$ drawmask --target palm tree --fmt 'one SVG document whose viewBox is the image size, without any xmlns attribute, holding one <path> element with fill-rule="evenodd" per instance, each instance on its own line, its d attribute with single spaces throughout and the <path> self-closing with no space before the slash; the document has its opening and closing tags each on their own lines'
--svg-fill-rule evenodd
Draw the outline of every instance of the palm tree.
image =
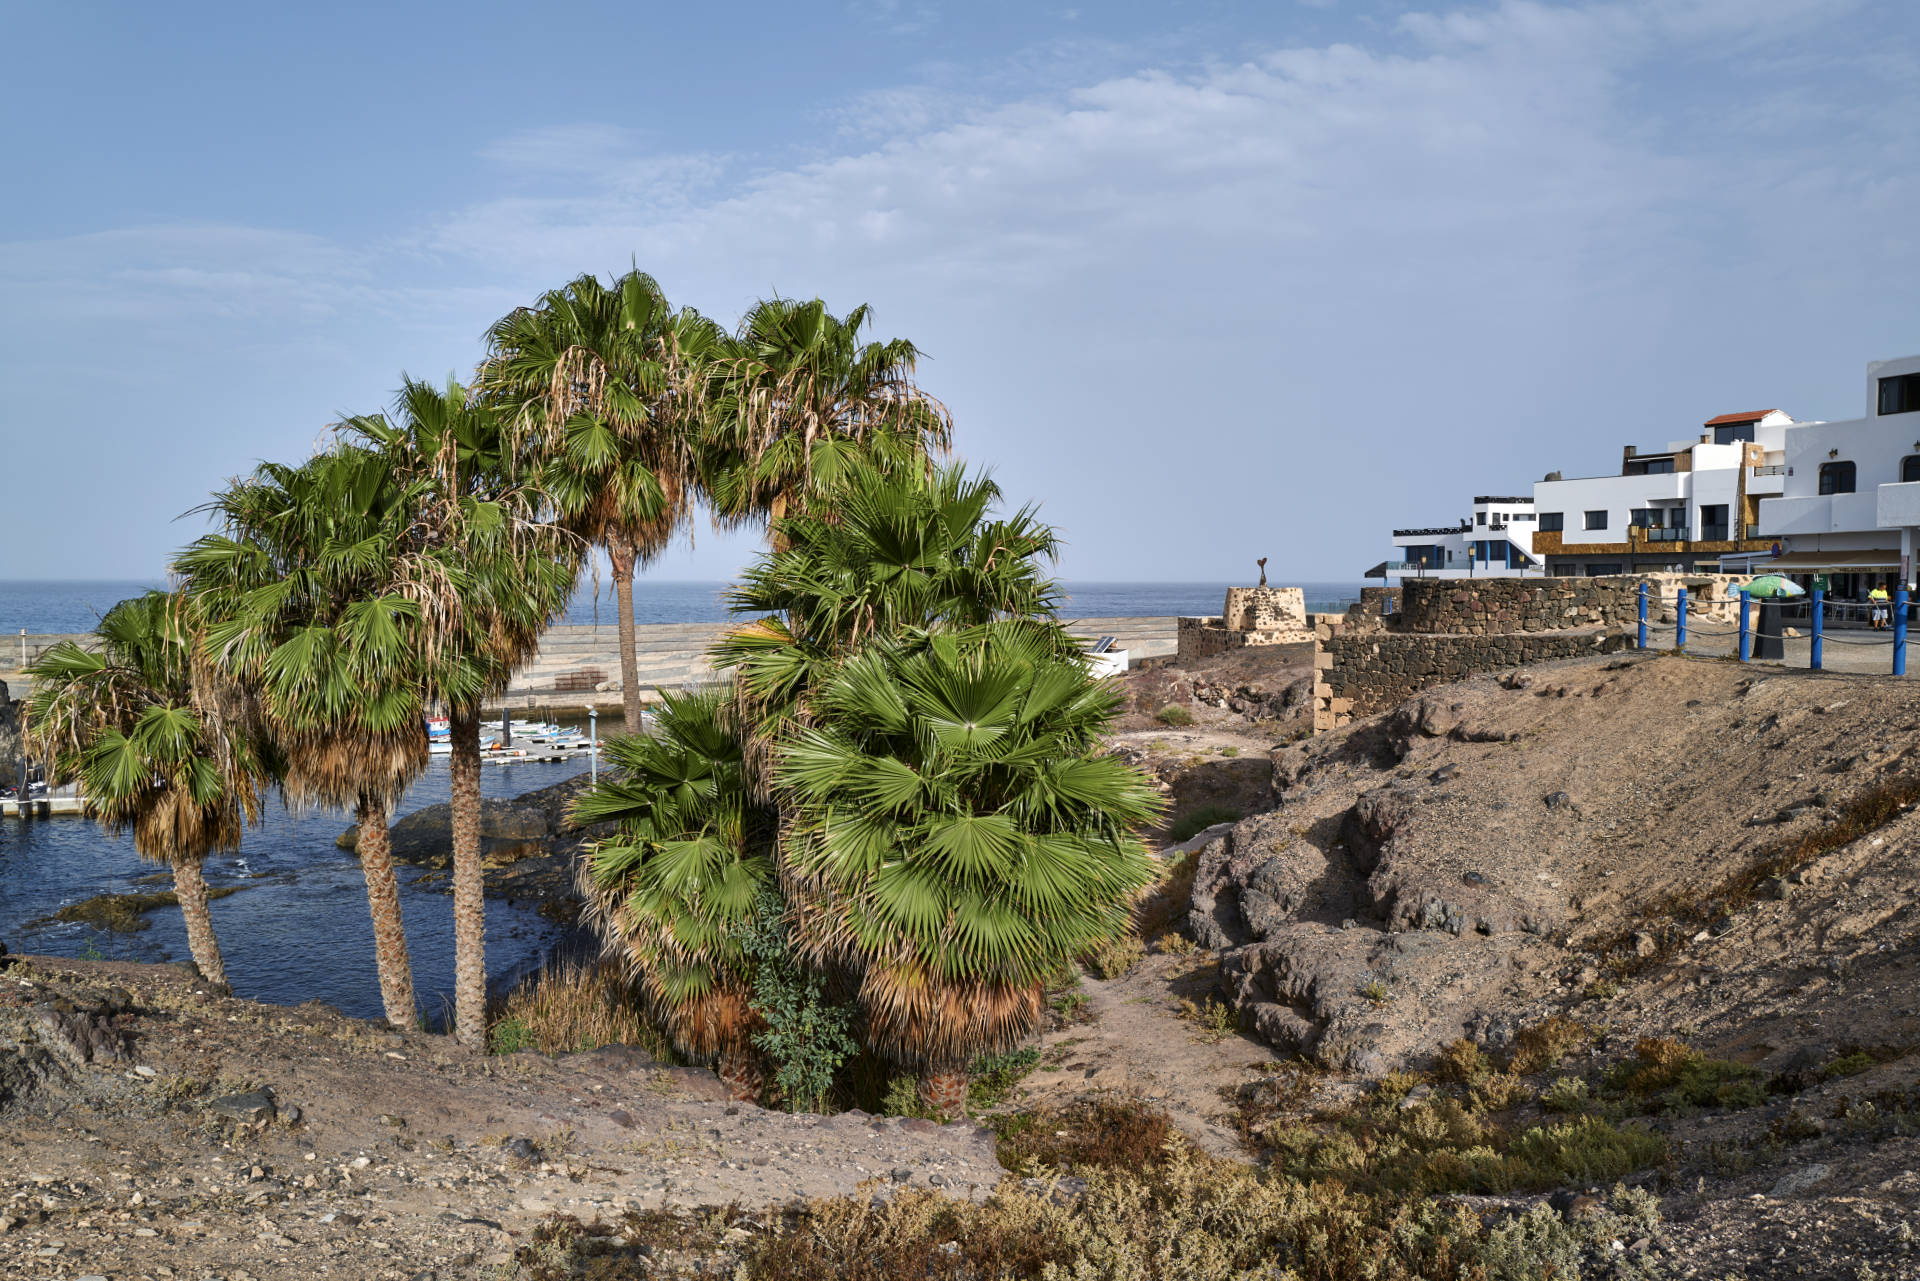
<svg viewBox="0 0 1920 1281">
<path fill-rule="evenodd" d="M 1057 553 L 1058 537 L 1028 507 L 1003 520 L 988 518 L 1002 492 L 989 476 L 952 465 L 899 473 L 857 462 L 841 475 L 830 514 L 803 512 L 775 522 L 778 547 L 751 565 L 728 597 L 734 614 L 762 616 L 729 632 L 712 651 L 717 668 L 735 670 L 737 685 L 768 733 L 797 709 L 820 673 L 870 639 L 895 636 L 906 630 L 975 625 L 999 619 L 1050 620 L 1057 605 L 1058 589 L 1039 566 Z M 1070 638 L 1048 626 L 1043 636 L 1078 653 Z"/>
<path fill-rule="evenodd" d="M 30 730 L 50 762 L 56 783 L 78 778 L 92 811 L 114 832 L 130 829 L 139 855 L 171 866 L 190 951 L 204 979 L 218 987 L 228 986 L 201 864 L 211 851 L 238 849 L 245 825 L 259 817 L 266 763 L 241 718 L 197 700 L 192 681 L 192 636 L 180 597 L 156 591 L 114 605 L 95 627 L 96 650 L 63 641 L 42 654 L 28 669 L 34 683 L 30 706 Z"/>
<path fill-rule="evenodd" d="M 607 753 L 618 774 L 578 799 L 574 816 L 582 823 L 617 822 L 618 834 L 598 843 L 580 869 L 588 916 L 623 963 L 649 1010 L 683 1055 L 714 1062 L 739 1098 L 758 1097 L 762 1074 L 750 1040 L 759 1022 L 751 1007 L 750 962 L 742 942 L 760 893 L 773 880 L 777 815 L 751 796 L 733 704 L 723 694 L 709 692 L 665 697 L 651 735 L 631 735 L 611 741 Z"/>
<path fill-rule="evenodd" d="M 1085 950 L 1125 929 L 1128 898 L 1150 880 L 1150 859 L 1134 831 L 1158 814 L 1157 795 L 1135 768 L 1098 752 L 1099 739 L 1120 705 L 1117 693 L 1030 624 L 1002 621 L 875 642 L 841 664 L 814 695 L 816 722 L 780 744 L 774 774 L 791 825 L 783 845 L 786 878 L 795 885 L 796 943 L 817 966 L 858 973 L 869 1045 L 920 1072 L 923 1102 L 938 1115 L 960 1115 L 966 1103 L 966 1066 L 976 1054 L 1006 1049 L 1030 1031 L 1041 1011 L 1044 980 Z"/>
<path fill-rule="evenodd" d="M 223 528 L 191 543 L 174 567 L 199 619 L 202 685 L 215 691 L 236 686 L 255 691 L 260 722 L 284 762 L 282 788 L 289 802 L 352 808 L 360 825 L 357 848 L 367 889 L 383 1005 L 392 1026 L 412 1027 L 416 1017 L 414 991 L 388 833 L 390 809 L 427 760 L 423 692 L 438 633 L 424 626 L 419 598 L 445 599 L 449 591 L 422 585 L 458 580 L 462 570 L 419 542 L 414 515 L 427 500 L 421 485 L 400 483 L 389 460 L 361 447 L 337 446 L 296 467 L 268 463 L 217 493 L 208 507 Z"/>
<path fill-rule="evenodd" d="M 921 353 L 909 340 L 860 341 L 871 319 L 868 306 L 858 306 L 844 317 L 833 317 L 822 300 L 801 301 L 776 297 L 756 304 L 705 370 L 709 408 L 703 475 L 718 518 L 725 524 L 771 523 L 776 551 L 781 545 L 780 521 L 823 493 L 831 493 L 851 471 L 862 465 L 911 470 L 951 446 L 951 418 L 944 405 L 918 387 L 913 377 Z"/>
<path fill-rule="evenodd" d="M 462 567 L 459 575 L 412 578 L 425 627 L 437 638 L 425 676 L 428 694 L 447 708 L 451 745 L 449 765 L 455 960 L 455 1035 L 474 1050 L 486 1048 L 484 873 L 481 860 L 480 723 L 483 701 L 503 695 L 514 670 L 534 656 L 547 622 L 563 607 L 579 570 L 578 541 L 542 517 L 542 498 L 529 483 L 530 468 L 502 412 L 451 380 L 444 389 L 405 378 L 392 416 L 370 415 L 347 419 L 340 428 L 385 454 L 403 483 L 416 481 L 422 501 L 414 516 L 415 537 Z"/>
<path fill-rule="evenodd" d="M 489 353 L 479 373 L 479 386 L 508 409 L 520 431 L 537 438 L 548 462 L 540 482 L 569 528 L 590 544 L 606 549 L 615 586 L 626 729 L 636 734 L 642 725 L 632 592 L 633 572 L 663 551 L 688 518 L 698 478 L 697 437 L 702 414 L 703 363 L 721 336 L 719 329 L 690 308 L 675 312 L 654 278 L 635 270 L 606 285 L 588 274 L 497 321 L 488 332 Z"/>
</svg>

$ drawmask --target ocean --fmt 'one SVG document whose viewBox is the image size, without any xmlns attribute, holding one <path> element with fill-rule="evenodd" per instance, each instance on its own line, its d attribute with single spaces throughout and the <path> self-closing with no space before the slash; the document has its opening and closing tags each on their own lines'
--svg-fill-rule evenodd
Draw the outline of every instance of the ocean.
<svg viewBox="0 0 1920 1281">
<path fill-rule="evenodd" d="M 87 631 L 115 602 L 166 585 L 158 581 L 0 581 L 0 636 Z M 1227 583 L 1064 581 L 1066 597 L 1061 610 L 1064 617 L 1149 617 L 1219 613 Z M 724 622 L 728 616 L 724 600 L 727 583 L 715 581 L 657 581 L 640 578 L 635 585 L 635 619 L 641 623 Z M 614 622 L 616 617 L 612 586 L 602 578 L 597 599 L 591 579 L 583 583 L 564 618 L 568 623 Z M 1359 598 L 1359 582 L 1302 582 L 1309 612 L 1336 612 Z"/>
</svg>

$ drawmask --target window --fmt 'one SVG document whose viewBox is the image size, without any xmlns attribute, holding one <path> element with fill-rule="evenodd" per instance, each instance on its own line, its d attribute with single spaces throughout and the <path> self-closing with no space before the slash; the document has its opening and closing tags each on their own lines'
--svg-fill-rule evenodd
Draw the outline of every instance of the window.
<svg viewBox="0 0 1920 1281">
<path fill-rule="evenodd" d="M 1584 514 L 1584 529 L 1589 530 L 1606 530 L 1608 526 L 1608 510 L 1587 510 Z"/>
<path fill-rule="evenodd" d="M 1755 438 L 1755 422 L 1750 421 L 1745 423 L 1733 424 L 1719 426 L 1714 429 L 1714 443 L 1720 445 L 1747 442 L 1753 442 Z"/>
<path fill-rule="evenodd" d="M 1588 576 L 1608 576 L 1619 575 L 1622 571 L 1622 566 L 1617 563 L 1587 563 L 1585 571 Z"/>
<path fill-rule="evenodd" d="M 1883 415 L 1920 411 L 1920 372 L 1882 378 L 1878 380 L 1878 414 Z"/>
<path fill-rule="evenodd" d="M 1564 532 L 1564 512 L 1543 512 L 1538 514 L 1538 528 L 1540 532 Z"/>
<path fill-rule="evenodd" d="M 1674 472 L 1675 466 L 1673 457 L 1638 459 L 1628 461 L 1623 468 L 1623 475 L 1646 475 L 1669 474 Z"/>
<path fill-rule="evenodd" d="M 1476 524 L 1483 526 L 1487 523 L 1487 514 L 1485 511 L 1476 513 Z"/>
<path fill-rule="evenodd" d="M 1728 514 L 1729 506 L 1724 504 L 1701 506 L 1701 538 L 1705 541 L 1723 541 L 1729 538 Z"/>
<path fill-rule="evenodd" d="M 1843 460 L 1824 463 L 1820 466 L 1818 491 L 1820 495 L 1846 494 L 1856 492 L 1856 466 L 1853 461 Z"/>
<path fill-rule="evenodd" d="M 1920 454 L 1906 456 L 1902 460 L 1900 478 L 1902 483 L 1920 481 Z"/>
<path fill-rule="evenodd" d="M 1535 521 L 1535 516 L 1530 513 L 1514 513 L 1511 517 L 1511 521 L 1531 523 Z"/>
</svg>

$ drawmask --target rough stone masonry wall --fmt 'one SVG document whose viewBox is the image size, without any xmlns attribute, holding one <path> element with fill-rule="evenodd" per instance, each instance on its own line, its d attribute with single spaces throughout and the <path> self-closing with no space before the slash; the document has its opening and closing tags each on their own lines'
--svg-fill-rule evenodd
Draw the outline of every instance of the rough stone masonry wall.
<svg viewBox="0 0 1920 1281">
<path fill-rule="evenodd" d="M 1480 635 L 1553 631 L 1576 627 L 1625 626 L 1637 619 L 1639 575 L 1591 578 L 1495 578 L 1460 580 L 1405 580 L 1399 609 L 1388 620 L 1389 630 L 1407 633 Z"/>
<path fill-rule="evenodd" d="M 1392 708 L 1424 688 L 1456 681 L 1478 673 L 1620 650 L 1628 644 L 1627 634 L 1613 629 L 1582 629 L 1530 634 L 1459 635 L 1377 634 L 1342 635 L 1331 631 L 1328 637 L 1316 642 L 1315 731 L 1322 731 Z"/>
<path fill-rule="evenodd" d="M 1303 590 L 1297 587 L 1228 587 L 1221 616 L 1187 616 L 1177 619 L 1177 661 L 1188 662 L 1230 650 L 1247 647 L 1306 642 L 1312 638 L 1305 618 Z"/>
<path fill-rule="evenodd" d="M 1304 592 L 1300 587 L 1229 587 L 1226 592 L 1222 618 L 1223 625 L 1229 631 L 1246 632 L 1305 628 Z"/>
</svg>

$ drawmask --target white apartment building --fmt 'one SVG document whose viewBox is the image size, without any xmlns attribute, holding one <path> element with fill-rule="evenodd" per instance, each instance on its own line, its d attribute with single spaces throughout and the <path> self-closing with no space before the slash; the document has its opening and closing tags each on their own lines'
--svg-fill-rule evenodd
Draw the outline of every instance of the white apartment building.
<svg viewBox="0 0 1920 1281">
<path fill-rule="evenodd" d="M 1779 550 L 1760 564 L 1801 577 L 1825 575 L 1830 592 L 1841 599 L 1861 595 L 1876 581 L 1912 585 L 1915 530 L 1920 527 L 1920 355 L 1871 363 L 1866 370 L 1865 416 L 1848 420 L 1794 425 L 1786 434 L 1783 492 L 1760 503 L 1759 533 Z"/>
<path fill-rule="evenodd" d="M 1461 578 L 1544 574 L 1543 564 L 1533 555 L 1534 505 L 1530 496 L 1475 496 L 1470 515 L 1454 525 L 1393 530 L 1394 557 L 1367 571 L 1367 578 L 1384 578 L 1391 587 L 1406 578 Z"/>
<path fill-rule="evenodd" d="M 1779 409 L 1722 414 L 1707 421 L 1697 439 L 1669 443 L 1663 450 L 1641 453 L 1635 446 L 1624 446 L 1620 474 L 1567 479 L 1554 472 L 1533 486 L 1536 532 L 1531 549 L 1553 575 L 1601 575 L 1719 567 L 1723 558 L 1766 554 L 1756 524 L 1762 499 L 1781 494 L 1787 467 L 1786 440 L 1794 419 Z"/>
</svg>

